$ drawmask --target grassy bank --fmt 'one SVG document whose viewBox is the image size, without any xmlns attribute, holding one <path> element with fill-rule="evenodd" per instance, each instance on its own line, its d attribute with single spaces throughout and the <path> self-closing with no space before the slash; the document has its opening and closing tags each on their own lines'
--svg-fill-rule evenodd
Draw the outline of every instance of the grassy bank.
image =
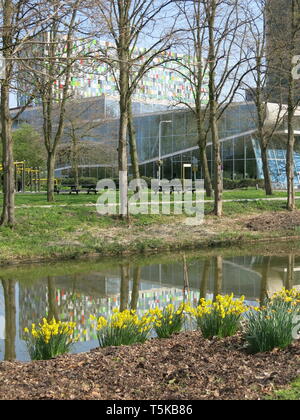
<svg viewBox="0 0 300 420">
<path fill-rule="evenodd" d="M 248 243 L 252 241 L 269 240 L 273 238 L 298 238 L 300 234 L 300 220 L 293 218 L 288 226 L 284 223 L 274 223 L 274 216 L 275 212 L 283 220 L 287 217 L 291 217 L 291 213 L 284 211 L 285 201 L 256 201 L 230 202 L 224 203 L 224 217 L 219 219 L 211 215 L 212 203 L 205 203 L 205 214 L 204 224 L 197 226 L 187 226 L 185 215 L 140 215 L 132 216 L 129 224 L 113 216 L 104 216 L 98 215 L 94 206 L 88 207 L 81 204 L 93 204 L 98 196 L 58 196 L 56 204 L 49 208 L 44 195 L 36 195 L 17 195 L 17 205 L 31 205 L 31 207 L 18 207 L 16 211 L 17 223 L 15 229 L 0 228 L 0 263 L 32 261 L 43 261 L 57 259 L 73 258 L 96 254 L 101 255 L 141 254 L 152 252 L 186 249 L 196 249 L 217 246 L 229 246 Z M 268 230 L 257 228 L 249 229 L 248 225 L 250 220 L 261 215 L 272 217 L 274 228 Z M 246 190 L 241 192 L 238 198 L 244 198 L 247 192 L 253 194 L 251 190 Z M 228 192 L 228 194 L 237 194 L 237 192 Z M 300 208 L 300 200 L 296 205 Z M 64 207 L 56 206 L 61 203 Z"/>
</svg>

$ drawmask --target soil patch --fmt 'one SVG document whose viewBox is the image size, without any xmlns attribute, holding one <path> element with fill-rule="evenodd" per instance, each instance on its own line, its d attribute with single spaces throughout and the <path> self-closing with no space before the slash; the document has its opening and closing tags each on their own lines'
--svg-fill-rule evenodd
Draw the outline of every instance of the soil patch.
<svg viewBox="0 0 300 420">
<path fill-rule="evenodd" d="M 242 337 L 237 336 L 221 340 L 205 340 L 198 331 L 180 333 L 169 339 L 152 339 L 143 344 L 102 349 L 98 348 L 90 352 L 72 355 L 65 355 L 49 361 L 30 362 L 26 363 L 16 362 L 0 362 L 0 399 L 79 399 L 120 400 L 124 399 L 135 400 L 220 399 L 224 400 L 249 399 L 260 399 L 265 397 L 276 388 L 287 384 L 300 375 L 300 339 L 287 349 L 253 355 L 246 354 Z"/>
<path fill-rule="evenodd" d="M 247 228 L 252 231 L 272 231 L 287 230 L 294 231 L 298 227 L 300 227 L 300 211 L 295 211 L 293 212 L 273 212 L 259 215 L 250 219 L 246 224 Z"/>
</svg>

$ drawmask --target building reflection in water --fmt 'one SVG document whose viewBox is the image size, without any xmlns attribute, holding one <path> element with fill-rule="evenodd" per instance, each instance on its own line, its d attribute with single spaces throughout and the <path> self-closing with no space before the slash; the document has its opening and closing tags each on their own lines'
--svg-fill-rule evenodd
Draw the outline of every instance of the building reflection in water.
<svg viewBox="0 0 300 420">
<path fill-rule="evenodd" d="M 93 348 L 97 345 L 96 334 L 89 322 L 90 315 L 99 315 L 110 316 L 115 308 L 122 310 L 126 308 L 134 309 L 141 313 L 150 308 L 157 306 L 162 307 L 171 302 L 178 306 L 187 297 L 195 306 L 202 297 L 213 299 L 219 294 L 233 293 L 238 297 L 245 294 L 246 301 L 252 304 L 263 301 L 265 297 L 284 287 L 291 288 L 295 285 L 300 288 L 300 258 L 292 254 L 284 257 L 260 256 L 252 256 L 226 258 L 215 256 L 207 258 L 187 258 L 184 254 L 175 261 L 144 265 L 132 265 L 128 261 L 113 265 L 94 264 L 92 269 L 86 268 L 72 274 L 61 274 L 46 273 L 34 280 L 30 277 L 15 281 L 12 271 L 9 278 L 1 278 L 0 287 L 0 359 L 12 360 L 16 358 L 23 360 L 27 358 L 24 343 L 22 339 L 24 327 L 30 326 L 32 322 L 36 323 L 43 317 L 74 321 L 77 326 L 76 334 L 80 335 L 81 343 L 77 343 L 77 351 L 89 350 L 89 343 Z"/>
</svg>

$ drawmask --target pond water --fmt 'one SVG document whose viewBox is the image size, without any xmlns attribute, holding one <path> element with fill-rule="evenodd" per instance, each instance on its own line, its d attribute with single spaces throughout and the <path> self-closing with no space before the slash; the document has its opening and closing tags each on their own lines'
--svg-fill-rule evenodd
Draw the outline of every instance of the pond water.
<svg viewBox="0 0 300 420">
<path fill-rule="evenodd" d="M 130 259 L 91 260 L 84 262 L 69 262 L 50 264 L 21 266 L 2 269 L 0 273 L 0 360 L 29 360 L 24 340 L 24 327 L 30 327 L 32 322 L 37 323 L 45 316 L 76 322 L 76 334 L 80 334 L 80 339 L 73 348 L 73 352 L 81 352 L 97 347 L 98 343 L 95 332 L 89 321 L 90 315 L 111 315 L 114 308 L 132 308 L 141 313 L 149 308 L 157 306 L 162 307 L 171 302 L 179 305 L 185 298 L 196 304 L 200 297 L 212 298 L 216 295 L 232 293 L 237 297 L 244 295 L 248 303 L 258 305 L 266 295 L 280 289 L 284 286 L 288 288 L 295 286 L 300 289 L 300 256 L 291 253 L 283 256 L 244 255 L 216 254 L 207 256 L 196 252 L 155 257 L 148 257 L 144 260 Z"/>
</svg>

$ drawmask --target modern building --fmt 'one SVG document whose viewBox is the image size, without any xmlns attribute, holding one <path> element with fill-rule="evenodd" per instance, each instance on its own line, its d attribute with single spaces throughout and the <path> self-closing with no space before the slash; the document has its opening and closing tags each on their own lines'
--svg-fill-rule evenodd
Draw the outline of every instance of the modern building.
<svg viewBox="0 0 300 420">
<path fill-rule="evenodd" d="M 169 109 L 165 106 L 140 102 L 134 102 L 135 115 L 134 117 L 141 176 L 158 178 L 158 168 L 159 144 L 161 144 L 162 172 L 162 177 L 168 179 L 183 177 L 183 168 L 185 164 L 184 178 L 202 179 L 202 171 L 199 163 L 196 122 L 193 113 L 187 109 Z M 255 105 L 251 102 L 232 103 L 225 111 L 219 121 L 219 131 L 221 146 L 221 155 L 223 163 L 223 177 L 233 179 L 251 178 L 256 179 L 263 179 L 262 163 L 259 142 L 257 137 Z M 98 179 L 117 176 L 117 158 L 118 136 L 118 101 L 113 98 L 108 98 L 103 95 L 99 98 L 92 98 L 76 101 L 75 106 L 79 111 L 83 122 L 96 115 L 106 115 L 105 119 L 100 121 L 88 134 L 88 139 L 103 146 L 103 153 L 90 155 L 82 154 L 79 161 L 80 177 L 93 177 Z M 285 117 L 282 123 L 274 135 L 269 147 L 269 164 L 271 175 L 275 188 L 285 188 L 286 180 L 285 172 L 287 127 Z M 294 158 L 295 162 L 295 183 L 300 185 L 300 112 L 296 111 L 296 141 Z M 33 107 L 26 110 L 22 116 L 22 121 L 40 128 L 42 123 L 40 107 Z M 72 165 L 67 161 L 61 160 L 57 162 L 56 177 L 64 177 L 69 175 Z M 207 155 L 210 171 L 213 176 L 213 152 L 211 143 L 208 137 Z M 268 104 L 269 123 L 271 123 L 273 104 Z M 68 141 L 67 136 L 65 131 L 65 141 Z"/>
</svg>

